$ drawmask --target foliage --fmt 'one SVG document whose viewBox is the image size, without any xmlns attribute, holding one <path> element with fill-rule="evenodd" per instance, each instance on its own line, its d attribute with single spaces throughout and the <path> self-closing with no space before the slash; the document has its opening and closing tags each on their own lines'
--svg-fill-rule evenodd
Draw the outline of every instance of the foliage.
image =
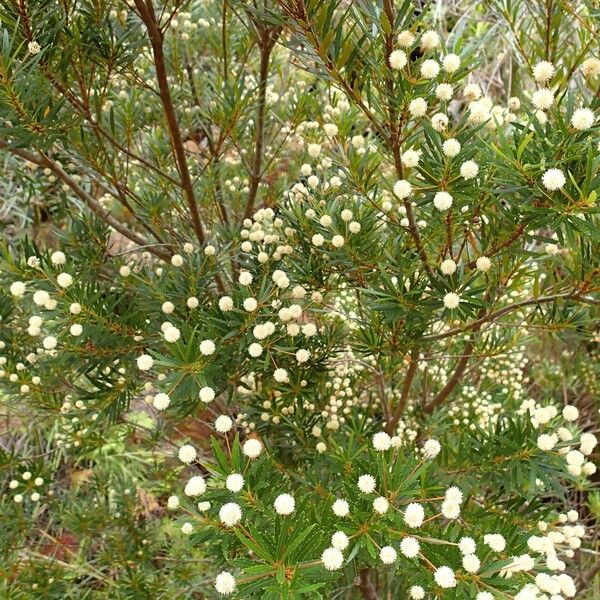
<svg viewBox="0 0 600 600">
<path fill-rule="evenodd" d="M 0 384 L 2 392 L 2 591 L 7 598 L 411 598 L 555 600 L 593 591 L 599 515 L 595 460 L 598 405 L 599 216 L 597 8 L 593 2 L 491 0 L 475 5 L 383 0 L 176 1 L 152 4 L 151 0 L 10 0 L 0 8 L 0 133 L 3 242 L 0 254 Z"/>
</svg>

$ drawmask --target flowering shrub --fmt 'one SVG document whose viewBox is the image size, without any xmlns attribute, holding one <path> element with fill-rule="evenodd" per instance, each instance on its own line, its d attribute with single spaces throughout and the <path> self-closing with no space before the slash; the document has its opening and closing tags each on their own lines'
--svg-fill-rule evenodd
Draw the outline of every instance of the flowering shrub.
<svg viewBox="0 0 600 600">
<path fill-rule="evenodd" d="M 275 2 L 55 2 L 18 0 L 1 7 L 0 109 L 6 232 L 0 260 L 0 383 L 6 420 L 2 453 L 5 579 L 7 597 L 383 598 L 561 600 L 591 590 L 599 508 L 596 473 L 598 305 L 600 301 L 598 192 L 600 179 L 596 116 L 600 66 L 593 20 L 588 9 L 492 2 L 461 18 L 410 2 L 283 0 Z M 496 28 L 506 36 L 505 53 L 489 73 Z M 559 37 L 577 34 L 574 52 L 564 52 Z"/>
</svg>

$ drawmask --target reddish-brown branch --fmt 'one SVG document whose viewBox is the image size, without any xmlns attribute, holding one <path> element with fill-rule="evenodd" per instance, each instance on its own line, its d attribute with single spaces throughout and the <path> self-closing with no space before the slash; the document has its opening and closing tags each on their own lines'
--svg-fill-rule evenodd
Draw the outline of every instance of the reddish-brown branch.
<svg viewBox="0 0 600 600">
<path fill-rule="evenodd" d="M 392 415 L 392 417 L 385 427 L 388 434 L 392 434 L 396 427 L 405 409 L 409 397 L 411 386 L 417 371 L 418 363 L 418 351 L 415 350 L 411 355 L 410 361 L 406 375 L 401 392 L 401 396 L 399 402 Z"/>
<path fill-rule="evenodd" d="M 465 345 L 462 355 L 458 361 L 451 377 L 439 393 L 434 397 L 432 401 L 425 405 L 424 410 L 426 413 L 430 413 L 442 404 L 460 382 L 469 361 L 473 353 L 475 344 L 472 338 Z M 480 325 L 476 331 L 481 327 Z"/>
<path fill-rule="evenodd" d="M 367 600 L 379 600 L 377 592 L 372 582 L 371 577 L 370 569 L 366 568 L 360 571 L 359 576 L 359 580 L 358 587 L 363 597 Z"/>
<path fill-rule="evenodd" d="M 142 20 L 146 26 L 152 48 L 160 98 L 166 119 L 173 152 L 181 179 L 182 185 L 188 206 L 193 228 L 199 242 L 204 245 L 206 238 L 204 229 L 200 219 L 199 211 L 189 171 L 183 142 L 169 88 L 164 52 L 163 45 L 163 34 L 159 28 L 151 1 L 133 0 Z"/>
<path fill-rule="evenodd" d="M 126 228 L 103 208 L 97 200 L 89 194 L 70 176 L 64 171 L 60 165 L 43 154 L 37 154 L 24 150 L 10 147 L 5 141 L 0 140 L 0 147 L 23 159 L 38 165 L 49 169 L 75 193 L 88 207 L 95 214 L 107 224 L 127 238 L 140 246 L 144 246 L 148 251 L 159 258 L 166 260 L 170 259 L 170 254 L 148 243 L 145 239 Z"/>
<path fill-rule="evenodd" d="M 272 50 L 279 34 L 279 29 L 265 28 L 261 35 L 258 45 L 260 54 L 257 113 L 254 152 L 251 171 L 248 198 L 244 214 L 244 218 L 250 218 L 253 212 L 259 185 L 262 178 L 262 172 L 266 102 L 266 92 L 268 77 L 269 62 Z"/>
<path fill-rule="evenodd" d="M 447 331 L 443 333 L 426 336 L 420 339 L 424 341 L 431 341 L 438 340 L 454 336 L 472 330 L 477 331 L 484 323 L 494 321 L 504 315 L 518 309 L 523 307 L 551 302 L 560 299 L 572 300 L 585 303 L 594 304 L 600 304 L 599 300 L 584 296 L 580 293 L 576 292 L 568 292 L 533 298 L 515 303 L 482 316 L 471 323 L 464 326 Z"/>
</svg>

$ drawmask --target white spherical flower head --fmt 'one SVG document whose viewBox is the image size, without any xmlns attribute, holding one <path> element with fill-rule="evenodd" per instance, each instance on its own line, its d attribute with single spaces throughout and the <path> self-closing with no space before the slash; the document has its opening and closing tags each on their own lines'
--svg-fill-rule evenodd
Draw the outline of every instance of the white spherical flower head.
<svg viewBox="0 0 600 600">
<path fill-rule="evenodd" d="M 258 303 L 255 298 L 253 298 L 246 298 L 243 303 L 244 309 L 248 312 L 252 312 L 257 309 Z"/>
<path fill-rule="evenodd" d="M 364 475 L 361 475 L 358 480 L 357 485 L 361 492 L 369 494 L 375 490 L 376 486 L 376 481 L 374 477 L 368 474 Z"/>
<path fill-rule="evenodd" d="M 475 553 L 476 549 L 476 543 L 472 538 L 468 537 L 462 537 L 459 542 L 459 547 L 460 551 L 463 555 Z"/>
<path fill-rule="evenodd" d="M 57 344 L 57 339 L 53 336 L 47 336 L 42 340 L 42 344 L 45 350 L 52 350 L 56 348 Z"/>
<path fill-rule="evenodd" d="M 242 511 L 240 506 L 236 503 L 230 502 L 232 503 L 227 503 L 222 506 L 219 511 L 219 517 L 222 523 L 228 527 L 232 527 L 236 525 L 241 519 L 242 515 Z"/>
<path fill-rule="evenodd" d="M 150 355 L 142 354 L 136 359 L 138 369 L 142 371 L 147 371 L 151 369 L 153 365 L 153 359 Z"/>
<path fill-rule="evenodd" d="M 397 70 L 401 69 L 405 67 L 407 63 L 407 57 L 405 52 L 401 50 L 395 50 L 390 53 L 389 60 L 389 64 L 392 69 Z"/>
<path fill-rule="evenodd" d="M 553 64 L 548 61 L 540 61 L 534 66 L 533 73 L 535 80 L 539 83 L 545 84 L 551 80 L 555 73 L 555 68 Z"/>
<path fill-rule="evenodd" d="M 434 574 L 434 577 L 436 584 L 443 588 L 451 588 L 456 587 L 456 580 L 455 575 L 453 571 L 450 567 L 446 566 L 442 566 L 437 568 Z"/>
<path fill-rule="evenodd" d="M 547 170 L 544 174 L 542 178 L 542 183 L 547 190 L 551 191 L 555 191 L 560 189 L 566 184 L 566 180 L 565 176 L 561 170 L 556 168 L 552 168 Z"/>
<path fill-rule="evenodd" d="M 570 450 L 565 456 L 567 464 L 573 466 L 582 466 L 585 460 L 585 455 L 581 451 L 577 450 Z"/>
<path fill-rule="evenodd" d="M 475 600 L 494 600 L 494 596 L 489 592 L 485 591 L 483 592 L 479 592 L 475 598 Z"/>
<path fill-rule="evenodd" d="M 50 260 L 51 259 L 52 264 L 57 266 L 66 264 L 66 255 L 61 251 L 56 251 L 51 254 Z"/>
<path fill-rule="evenodd" d="M 321 560 L 326 570 L 332 571 L 340 569 L 343 565 L 344 559 L 342 552 L 337 548 L 332 547 L 324 550 L 321 557 Z"/>
<path fill-rule="evenodd" d="M 414 528 L 419 528 L 423 524 L 425 517 L 424 509 L 420 504 L 416 503 L 410 503 L 405 510 L 404 516 L 404 520 L 409 527 Z"/>
<path fill-rule="evenodd" d="M 226 433 L 230 431 L 233 425 L 233 420 L 229 416 L 225 415 L 220 415 L 215 421 L 215 428 L 217 432 L 222 433 Z"/>
<path fill-rule="evenodd" d="M 451 310 L 456 309 L 459 305 L 461 301 L 461 297 L 454 292 L 449 292 L 445 294 L 443 299 L 443 303 L 446 308 Z"/>
<path fill-rule="evenodd" d="M 215 345 L 213 341 L 208 339 L 207 339 L 200 342 L 199 348 L 202 355 L 207 356 L 212 355 L 215 351 Z"/>
<path fill-rule="evenodd" d="M 393 547 L 389 546 L 383 546 L 380 551 L 380 558 L 383 563 L 388 565 L 392 564 L 396 561 L 397 557 L 397 552 Z"/>
<path fill-rule="evenodd" d="M 434 79 L 439 74 L 440 68 L 439 63 L 432 59 L 427 59 L 421 64 L 420 71 L 421 76 L 425 79 Z"/>
<path fill-rule="evenodd" d="M 177 342 L 180 338 L 180 333 L 179 329 L 169 324 L 164 330 L 163 333 L 164 339 L 169 343 L 173 343 Z"/>
<path fill-rule="evenodd" d="M 577 420 L 579 416 L 579 410 L 574 405 L 568 405 L 563 408 L 562 413 L 563 418 L 568 422 L 572 422 Z"/>
<path fill-rule="evenodd" d="M 476 101 L 476 100 L 480 99 L 482 95 L 482 91 L 480 86 L 475 83 L 470 83 L 472 84 L 467 84 L 463 90 L 463 95 L 466 100 L 470 102 Z"/>
<path fill-rule="evenodd" d="M 170 397 L 165 393 L 159 393 L 154 396 L 153 401 L 153 405 L 156 409 L 160 411 L 164 410 L 169 407 L 170 401 Z"/>
<path fill-rule="evenodd" d="M 448 192 L 444 191 L 440 191 L 435 194 L 433 202 L 436 209 L 440 211 L 446 211 L 452 206 L 453 202 L 453 198 Z"/>
<path fill-rule="evenodd" d="M 545 451 L 549 451 L 553 449 L 556 444 L 558 440 L 557 440 L 556 436 L 551 435 L 547 434 L 541 434 L 537 440 L 537 445 L 540 450 Z"/>
<path fill-rule="evenodd" d="M 385 514 L 389 508 L 389 504 L 388 500 L 384 497 L 379 497 L 374 499 L 373 504 L 373 510 L 379 514 Z"/>
<path fill-rule="evenodd" d="M 312 144 L 308 144 L 307 149 L 309 155 L 313 158 L 317 158 L 321 153 L 321 145 L 316 143 L 310 143 Z"/>
<path fill-rule="evenodd" d="M 189 535 L 192 533 L 193 529 L 192 523 L 186 522 L 182 525 L 181 529 L 182 533 L 186 534 L 184 535 Z"/>
<path fill-rule="evenodd" d="M 451 74 L 457 71 L 460 67 L 461 60 L 459 56 L 452 53 L 447 55 L 443 58 L 442 63 L 443 68 L 446 72 Z"/>
<path fill-rule="evenodd" d="M 248 353 L 251 357 L 256 358 L 262 355 L 263 349 L 262 345 L 256 342 L 249 345 L 248 349 Z"/>
<path fill-rule="evenodd" d="M 433 459 L 437 457 L 441 450 L 441 445 L 438 440 L 433 439 L 429 439 L 424 443 L 423 450 L 423 456 L 428 459 Z"/>
<path fill-rule="evenodd" d="M 479 271 L 486 272 L 491 268 L 492 264 L 490 259 L 486 256 L 480 256 L 476 261 L 476 266 Z"/>
<path fill-rule="evenodd" d="M 167 503 L 167 507 L 171 510 L 175 510 L 180 506 L 180 502 L 178 497 L 174 495 L 173 495 L 168 498 Z"/>
<path fill-rule="evenodd" d="M 205 403 L 209 403 L 213 401 L 215 397 L 215 392 L 213 388 L 209 386 L 205 386 L 200 389 L 199 393 L 199 397 L 201 401 Z"/>
<path fill-rule="evenodd" d="M 203 494 L 206 490 L 206 482 L 202 476 L 193 476 L 187 483 L 184 489 L 184 493 L 188 496 L 193 497 Z"/>
<path fill-rule="evenodd" d="M 465 570 L 470 573 L 477 573 L 480 568 L 481 563 L 478 557 L 474 554 L 468 554 L 463 556 L 462 565 Z"/>
<path fill-rule="evenodd" d="M 439 36 L 436 32 L 432 30 L 427 30 L 429 31 L 424 32 L 421 38 L 420 45 L 421 49 L 426 50 L 430 50 L 435 48 L 440 45 L 440 40 Z"/>
<path fill-rule="evenodd" d="M 414 117 L 421 117 L 425 115 L 428 107 L 427 101 L 423 98 L 414 98 L 409 104 L 409 113 Z"/>
<path fill-rule="evenodd" d="M 504 537 L 500 534 L 485 534 L 484 537 L 484 544 L 491 548 L 493 550 L 497 552 L 502 552 L 506 547 L 506 541 Z"/>
<path fill-rule="evenodd" d="M 185 464 L 190 464 L 195 461 L 197 454 L 195 449 L 193 446 L 186 444 L 179 449 L 178 454 L 179 459 Z"/>
<path fill-rule="evenodd" d="M 333 246 L 337 248 L 339 248 L 343 246 L 345 242 L 344 237 L 340 235 L 334 235 L 331 241 Z"/>
<path fill-rule="evenodd" d="M 372 442 L 373 446 L 375 450 L 382 452 L 388 450 L 391 446 L 391 437 L 385 432 L 379 432 L 373 435 Z"/>
<path fill-rule="evenodd" d="M 409 594 L 410 592 L 410 598 L 413 600 L 423 600 L 425 597 L 425 589 L 420 586 L 412 586 L 410 589 Z"/>
<path fill-rule="evenodd" d="M 398 34 L 397 42 L 399 46 L 403 48 L 409 48 L 413 45 L 415 41 L 415 37 L 413 33 L 407 30 L 404 30 Z"/>
<path fill-rule="evenodd" d="M 591 109 L 587 108 L 582 108 L 574 111 L 574 112 L 571 118 L 571 123 L 574 128 L 581 131 L 589 129 L 594 125 L 595 117 L 594 113 Z"/>
<path fill-rule="evenodd" d="M 25 294 L 26 288 L 26 284 L 21 281 L 16 281 L 11 284 L 9 289 L 11 294 L 15 297 L 20 298 Z"/>
<path fill-rule="evenodd" d="M 461 144 L 456 139 L 452 138 L 447 140 L 442 144 L 442 148 L 445 155 L 449 157 L 456 157 L 459 153 L 461 148 Z"/>
<path fill-rule="evenodd" d="M 226 596 L 230 595 L 235 591 L 236 587 L 236 581 L 234 577 L 229 572 L 223 571 L 218 574 L 215 580 L 214 586 L 217 592 L 222 595 Z"/>
<path fill-rule="evenodd" d="M 238 280 L 241 285 L 247 286 L 251 285 L 252 281 L 253 281 L 253 277 L 251 273 L 247 271 L 244 271 L 240 273 Z"/>
<path fill-rule="evenodd" d="M 549 109 L 553 105 L 554 101 L 554 94 L 550 89 L 546 88 L 542 88 L 535 91 L 532 96 L 532 103 L 534 107 L 538 110 L 544 111 Z"/>
<path fill-rule="evenodd" d="M 229 475 L 226 479 L 226 488 L 233 493 L 237 493 L 243 489 L 244 483 L 244 477 L 239 473 L 234 473 Z"/>
<path fill-rule="evenodd" d="M 436 87 L 435 94 L 438 99 L 446 102 L 451 100 L 453 96 L 453 89 L 451 85 L 446 83 L 441 83 Z"/>
<path fill-rule="evenodd" d="M 404 167 L 408 168 L 412 168 L 418 165 L 421 155 L 421 151 L 409 149 L 402 154 L 401 160 Z"/>
<path fill-rule="evenodd" d="M 276 382 L 281 383 L 288 383 L 289 381 L 289 376 L 287 370 L 282 368 L 277 368 L 274 372 L 274 378 Z"/>
<path fill-rule="evenodd" d="M 349 538 L 345 533 L 341 531 L 337 531 L 332 535 L 331 542 L 332 547 L 339 549 L 337 550 L 342 550 L 346 549 L 349 544 Z"/>
<path fill-rule="evenodd" d="M 440 264 L 440 269 L 444 275 L 451 275 L 455 273 L 457 269 L 457 266 L 455 261 L 451 259 L 446 259 Z"/>
<path fill-rule="evenodd" d="M 397 180 L 393 187 L 394 194 L 400 199 L 404 199 L 410 196 L 412 192 L 412 187 L 410 183 L 406 180 Z"/>
<path fill-rule="evenodd" d="M 323 129 L 325 133 L 328 137 L 333 137 L 337 135 L 339 131 L 338 127 L 335 124 L 331 123 L 326 123 L 323 127 Z"/>
<path fill-rule="evenodd" d="M 83 331 L 83 328 L 81 324 L 74 324 L 70 327 L 69 331 L 72 336 L 77 337 L 81 335 Z"/>
<path fill-rule="evenodd" d="M 463 163 L 460 168 L 460 173 L 464 180 L 469 180 L 475 178 L 479 172 L 479 167 L 476 162 L 472 160 L 468 160 Z"/>
<path fill-rule="evenodd" d="M 406 557 L 410 559 L 417 557 L 419 553 L 420 549 L 420 545 L 418 540 L 412 537 L 406 537 L 401 541 L 400 546 L 401 553 Z"/>
<path fill-rule="evenodd" d="M 343 499 L 338 499 L 332 504 L 332 509 L 335 515 L 339 517 L 346 517 L 349 513 L 349 506 L 347 501 Z"/>
<path fill-rule="evenodd" d="M 262 443 L 258 439 L 252 438 L 245 441 L 242 447 L 243 454 L 247 456 L 248 458 L 253 459 L 257 458 L 261 453 L 263 449 Z"/>
<path fill-rule="evenodd" d="M 57 282 L 60 287 L 64 289 L 68 288 L 69 287 L 73 284 L 73 278 L 70 274 L 66 273 L 60 273 L 57 277 Z"/>
<path fill-rule="evenodd" d="M 224 312 L 227 312 L 232 310 L 234 306 L 233 299 L 228 296 L 224 296 L 219 299 L 218 306 L 219 304 L 219 309 Z"/>
<path fill-rule="evenodd" d="M 305 349 L 300 349 L 296 352 L 295 356 L 298 363 L 302 364 L 308 361 L 310 357 L 310 351 Z"/>
<path fill-rule="evenodd" d="M 43 290 L 39 290 L 34 293 L 32 298 L 34 303 L 38 306 L 45 306 L 48 301 L 49 301 L 50 297 L 49 293 Z"/>
<path fill-rule="evenodd" d="M 182 256 L 178 254 L 174 254 L 171 258 L 171 264 L 176 267 L 180 267 L 184 264 L 184 260 Z"/>
<path fill-rule="evenodd" d="M 294 498 L 289 494 L 285 493 L 278 496 L 275 500 L 273 505 L 275 510 L 277 514 L 286 516 L 294 512 L 295 508 L 295 502 Z"/>
<path fill-rule="evenodd" d="M 600 59 L 593 57 L 584 60 L 581 66 L 581 69 L 585 77 L 597 77 L 600 73 Z"/>
</svg>

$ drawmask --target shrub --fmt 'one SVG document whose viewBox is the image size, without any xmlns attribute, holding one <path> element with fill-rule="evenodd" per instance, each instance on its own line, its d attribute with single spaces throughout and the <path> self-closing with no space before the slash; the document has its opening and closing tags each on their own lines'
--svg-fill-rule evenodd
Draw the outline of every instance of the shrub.
<svg viewBox="0 0 600 600">
<path fill-rule="evenodd" d="M 592 14 L 582 3 L 577 16 L 564 5 L 488 3 L 457 19 L 406 1 L 179 2 L 153 6 L 149 0 L 61 3 L 12 1 L 1 9 L 0 111 L 7 227 L 1 258 L 1 379 L 7 421 L 4 449 L 5 560 L 12 567 L 4 588 L 9 597 L 84 597 L 395 598 L 558 600 L 585 591 L 593 576 L 580 545 L 593 545 L 597 499 L 593 494 L 597 381 L 592 364 L 598 342 L 599 273 L 597 95 L 599 67 Z M 559 35 L 577 33 L 574 52 L 560 50 Z M 488 53 L 500 46 L 506 54 L 490 75 Z"/>
</svg>

